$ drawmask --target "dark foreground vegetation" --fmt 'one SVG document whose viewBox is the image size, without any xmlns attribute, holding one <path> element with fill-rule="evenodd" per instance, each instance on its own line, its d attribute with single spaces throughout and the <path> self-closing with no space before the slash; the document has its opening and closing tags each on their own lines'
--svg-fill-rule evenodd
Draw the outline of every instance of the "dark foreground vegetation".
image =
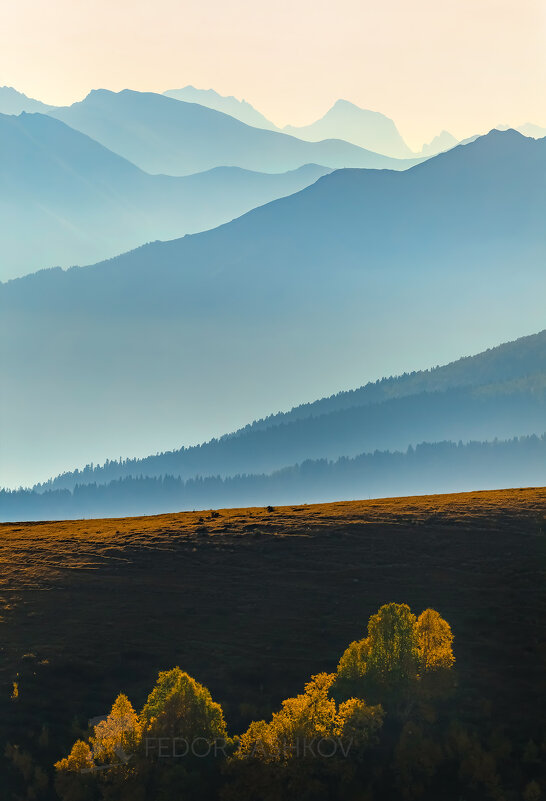
<svg viewBox="0 0 546 801">
<path fill-rule="evenodd" d="M 281 710 L 274 713 L 270 722 L 254 720 L 240 737 L 229 738 L 221 706 L 213 701 L 208 690 L 178 668 L 160 673 L 156 684 L 138 716 L 126 695 L 119 695 L 107 717 L 96 724 L 88 740 L 77 739 L 67 757 L 56 762 L 56 787 L 61 798 L 161 798 L 178 797 L 269 798 L 339 798 L 373 796 L 373 788 L 392 784 L 389 762 L 378 771 L 374 746 L 379 746 L 386 712 L 396 730 L 403 723 L 394 757 L 399 780 L 393 783 L 409 798 L 424 794 L 422 770 L 412 764 L 418 751 L 429 761 L 423 774 L 440 790 L 445 782 L 440 769 L 444 764 L 481 757 L 479 744 L 469 740 L 465 730 L 451 729 L 448 756 L 434 742 L 424 740 L 419 722 L 435 724 L 437 706 L 454 688 L 452 634 L 449 624 L 434 610 L 428 608 L 417 618 L 406 604 L 385 604 L 368 621 L 368 636 L 350 644 L 341 658 L 336 672 L 313 675 L 300 695 L 283 701 Z M 489 766 L 485 774 L 475 770 L 476 778 L 497 788 L 498 779 Z M 371 704 L 364 699 L 372 697 L 377 703 Z M 429 767 L 435 768 L 432 782 Z"/>
<path fill-rule="evenodd" d="M 5 524 L 0 527 L 1 600 L 0 731 L 4 798 L 12 799 L 237 799 L 309 799 L 424 799 L 538 801 L 546 790 L 545 664 L 546 660 L 546 489 L 527 489 L 294 507 L 226 510 L 115 520 Z M 197 754 L 167 758 L 169 736 L 189 740 L 202 735 Z M 199 748 L 222 740 L 225 751 L 201 756 Z M 329 756 L 326 741 L 352 747 Z M 302 741 L 324 741 L 318 755 L 316 742 L 301 753 Z M 83 773 L 79 770 L 106 765 L 108 769 Z"/>
</svg>

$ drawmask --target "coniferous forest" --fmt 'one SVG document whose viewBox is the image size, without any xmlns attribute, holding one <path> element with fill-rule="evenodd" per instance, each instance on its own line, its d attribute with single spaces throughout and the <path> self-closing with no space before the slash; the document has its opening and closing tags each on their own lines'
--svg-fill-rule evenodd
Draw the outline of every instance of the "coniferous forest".
<svg viewBox="0 0 546 801">
<path fill-rule="evenodd" d="M 185 481 L 177 476 L 127 476 L 101 485 L 94 481 L 76 485 L 71 489 L 0 491 L 0 509 L 4 519 L 61 519 L 97 517 L 118 517 L 142 514 L 158 514 L 186 509 L 208 509 L 212 507 L 274 505 L 359 498 L 422 494 L 466 491 L 474 487 L 487 488 L 542 485 L 546 482 L 546 433 L 504 441 L 457 443 L 449 442 L 423 443 L 404 452 L 378 452 L 333 460 L 309 460 L 268 474 L 196 477 Z"/>
</svg>

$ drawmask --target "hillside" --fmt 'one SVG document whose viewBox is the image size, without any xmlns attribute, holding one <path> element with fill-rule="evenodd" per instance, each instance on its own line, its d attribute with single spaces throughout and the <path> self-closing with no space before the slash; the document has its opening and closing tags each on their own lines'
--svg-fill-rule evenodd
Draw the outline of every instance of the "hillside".
<svg viewBox="0 0 546 801">
<path fill-rule="evenodd" d="M 359 406 L 365 406 L 424 392 L 440 392 L 457 387 L 472 387 L 523 378 L 546 370 L 546 329 L 536 334 L 528 336 L 490 348 L 478 354 L 464 357 L 445 365 L 387 378 L 370 383 L 353 390 L 342 391 L 330 396 L 295 407 L 289 411 L 277 413 L 254 422 L 243 430 L 269 427 L 278 424 Z"/>
<path fill-rule="evenodd" d="M 196 476 L 225 476 L 248 473 L 270 472 L 308 459 L 349 457 L 376 450 L 404 450 L 421 442 L 487 440 L 540 433 L 546 428 L 546 335 L 545 331 L 432 370 L 388 379 L 295 408 L 288 413 L 273 415 L 230 434 L 197 446 L 175 450 L 141 459 L 123 459 L 62 474 L 33 489 L 72 489 L 77 484 L 94 482 L 104 483 L 124 477 L 173 475 L 186 479 Z"/>
<path fill-rule="evenodd" d="M 381 113 L 363 109 L 348 101 L 339 99 L 322 118 L 307 126 L 296 127 L 288 125 L 282 131 L 306 140 L 315 142 L 323 139 L 338 138 L 375 152 L 397 158 L 407 158 L 415 156 L 402 138 L 393 121 Z"/>
<path fill-rule="evenodd" d="M 330 170 L 310 164 L 285 174 L 262 174 L 235 168 L 221 168 L 181 178 L 148 174 L 83 134 L 48 116 L 24 113 L 19 116 L 0 115 L 0 146 L 3 156 L 0 166 L 0 233 L 2 240 L 1 281 L 48 267 L 91 263 L 114 256 L 149 241 L 169 239 L 215 227 L 262 204 L 304 188 Z"/>
<path fill-rule="evenodd" d="M 17 743 L 47 775 L 77 736 L 84 736 L 88 719 L 106 713 L 121 690 L 140 709 L 159 671 L 178 664 L 206 685 L 225 711 L 230 733 L 242 733 L 252 719 L 268 719 L 284 698 L 299 692 L 312 673 L 334 670 L 346 644 L 365 635 L 366 620 L 383 602 L 405 602 L 418 611 L 431 607 L 440 611 L 453 627 L 459 692 L 446 711 L 498 753 L 503 787 L 522 787 L 518 764 L 530 739 L 541 744 L 545 726 L 539 702 L 545 692 L 546 618 L 544 551 L 546 489 L 528 489 L 275 508 L 251 508 L 137 518 L 51 523 L 1 525 L 0 542 L 3 654 L 0 666 L 0 742 Z M 3 786 L 20 795 L 20 774 L 4 757 L 2 764 Z M 14 680 L 18 683 L 18 702 L 11 700 Z"/>
<path fill-rule="evenodd" d="M 101 89 L 93 91 L 82 101 L 68 107 L 53 109 L 50 114 L 73 128 L 86 134 L 147 172 L 174 175 L 183 175 L 208 170 L 218 166 L 234 166 L 261 172 L 284 172 L 312 163 L 334 168 L 346 167 L 404 169 L 417 163 L 418 159 L 402 160 L 389 158 L 338 140 L 309 143 L 281 133 L 251 127 L 228 115 L 195 103 L 188 103 L 161 95 L 127 90 L 117 93 Z"/>
<path fill-rule="evenodd" d="M 381 376 L 441 363 L 544 328 L 546 233 L 546 141 L 528 139 L 514 132 L 495 132 L 404 172 L 344 170 L 325 176 L 303 191 L 259 208 L 220 228 L 165 243 L 153 244 L 89 268 L 40 273 L 0 286 L 4 335 L 0 338 L 4 376 L 1 419 L 11 421 L 3 440 L 11 482 L 31 484 L 77 465 L 168 450 L 178 441 L 190 445 L 240 427 L 270 411 Z M 73 323 L 71 339 L 62 336 L 63 326 Z"/>
</svg>

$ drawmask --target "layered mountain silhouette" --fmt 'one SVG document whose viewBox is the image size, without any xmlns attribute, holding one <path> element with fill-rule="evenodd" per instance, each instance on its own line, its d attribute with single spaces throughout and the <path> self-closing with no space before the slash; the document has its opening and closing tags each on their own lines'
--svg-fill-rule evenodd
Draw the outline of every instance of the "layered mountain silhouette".
<svg viewBox="0 0 546 801">
<path fill-rule="evenodd" d="M 222 96 L 213 89 L 203 90 L 189 85 L 184 88 L 164 91 L 164 95 L 175 99 L 191 103 L 195 103 L 227 114 L 251 126 L 271 130 L 279 130 L 276 126 L 244 99 L 240 101 L 233 96 Z"/>
<path fill-rule="evenodd" d="M 49 266 L 93 263 L 150 241 L 172 238 L 214 227 L 270 200 L 298 191 L 330 170 L 310 164 L 285 174 L 262 174 L 235 168 L 216 168 L 207 172 L 184 177 L 149 175 L 88 137 L 48 116 L 24 113 L 19 116 L 0 115 L 0 189 L 2 258 L 0 279 L 5 280 Z"/>
<path fill-rule="evenodd" d="M 315 142 L 322 139 L 339 138 L 364 148 L 396 158 L 407 158 L 415 155 L 405 143 L 392 120 L 381 113 L 363 109 L 348 101 L 340 99 L 334 105 L 324 116 L 310 125 L 299 127 L 287 126 L 282 130 L 302 139 Z"/>
<path fill-rule="evenodd" d="M 445 366 L 370 383 L 358 389 L 299 406 L 285 414 L 272 415 L 231 434 L 194 447 L 180 449 L 141 459 L 126 459 L 62 474 L 35 489 L 73 489 L 78 484 L 97 482 L 101 484 L 128 477 L 172 475 L 186 480 L 198 476 L 227 476 L 252 473 L 267 473 L 311 459 L 350 457 L 377 450 L 403 450 L 423 442 L 507 439 L 542 432 L 546 426 L 546 331 L 507 343 L 472 357 L 463 358 Z"/>
<path fill-rule="evenodd" d="M 362 148 L 396 158 L 409 158 L 415 156 L 403 140 L 392 120 L 380 113 L 363 109 L 346 100 L 338 100 L 322 118 L 307 126 L 295 126 L 287 125 L 281 130 L 246 101 L 240 101 L 232 96 L 228 97 L 222 96 L 213 90 L 201 90 L 188 86 L 182 89 L 165 91 L 164 95 L 183 101 L 196 103 L 225 113 L 255 127 L 284 132 L 307 141 L 316 142 L 327 139 L 340 139 L 354 144 Z M 432 155 L 446 148 L 440 142 L 438 148 L 429 147 L 427 155 Z"/>
<path fill-rule="evenodd" d="M 381 375 L 442 362 L 544 327 L 546 232 L 546 141 L 529 139 L 512 131 L 494 133 L 453 149 L 407 171 L 339 170 L 300 192 L 261 207 L 219 228 L 166 243 L 151 244 L 93 267 L 46 271 L 7 283 L 0 288 L 3 378 L 2 419 L 11 421 L 3 442 L 10 476 L 25 475 L 25 484 L 77 465 L 119 456 L 145 455 L 184 442 L 189 445 L 237 428 L 273 409 L 281 409 Z"/>
<path fill-rule="evenodd" d="M 377 497 L 410 496 L 512 487 L 542 486 L 546 481 L 546 434 L 490 442 L 455 443 L 451 442 L 423 443 L 404 452 L 380 452 L 335 460 L 309 460 L 269 474 L 239 475 L 226 478 L 214 477 L 185 480 L 169 475 L 158 478 L 141 476 L 129 477 L 104 484 L 79 484 L 72 490 L 47 490 L 42 493 L 22 489 L 11 492 L 0 489 L 0 521 L 41 520 L 131 516 L 219 508 L 319 503 Z M 206 521 L 201 519 L 198 534 L 207 535 Z M 253 527 L 257 537 L 268 526 L 263 524 Z"/>
<path fill-rule="evenodd" d="M 285 172 L 312 162 L 332 168 L 348 167 L 404 169 L 419 161 L 390 158 L 339 140 L 310 143 L 282 133 L 254 128 L 226 114 L 195 103 L 188 103 L 158 94 L 137 92 L 126 90 L 116 93 L 101 89 L 92 92 L 82 101 L 65 108 L 53 109 L 50 114 L 75 129 L 89 136 L 148 172 L 172 175 L 185 175 L 211 169 L 218 166 L 234 166 L 262 172 Z"/>
<path fill-rule="evenodd" d="M 12 87 L 2 86 L 0 89 L 0 114 L 17 115 L 23 112 L 38 113 L 46 113 L 55 107 L 44 104 L 40 101 L 28 97 Z"/>
</svg>

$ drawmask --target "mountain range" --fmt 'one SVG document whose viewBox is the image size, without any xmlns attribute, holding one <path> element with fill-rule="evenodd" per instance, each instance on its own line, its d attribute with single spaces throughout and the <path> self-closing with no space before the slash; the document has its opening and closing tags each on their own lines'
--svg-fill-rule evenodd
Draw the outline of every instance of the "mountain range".
<svg viewBox="0 0 546 801">
<path fill-rule="evenodd" d="M 346 100 L 337 100 L 323 117 L 308 125 L 278 127 L 248 102 L 231 96 L 224 96 L 212 89 L 205 90 L 187 86 L 182 88 L 164 91 L 164 96 L 195 104 L 224 113 L 250 126 L 272 131 L 290 133 L 304 140 L 316 141 L 325 137 L 344 140 L 369 150 L 398 158 L 414 157 L 428 158 L 454 146 L 459 142 L 452 134 L 444 130 L 429 142 L 424 144 L 419 152 L 412 152 L 398 132 L 395 123 L 385 115 L 364 109 Z M 45 104 L 9 87 L 0 87 L 0 114 L 18 114 L 24 111 L 29 112 L 54 113 L 60 107 Z M 517 126 L 501 124 L 494 126 L 501 131 L 513 128 L 526 136 L 541 138 L 546 136 L 546 128 L 528 122 Z M 462 139 L 465 144 L 477 136 Z M 350 165 L 336 164 L 337 167 Z"/>
<path fill-rule="evenodd" d="M 393 120 L 380 113 L 364 109 L 346 100 L 337 100 L 323 117 L 308 125 L 278 127 L 245 100 L 239 101 L 234 96 L 225 97 L 211 89 L 201 90 L 189 85 L 181 89 L 165 91 L 165 95 L 177 99 L 198 104 L 221 111 L 255 127 L 286 132 L 308 141 L 318 141 L 325 138 L 343 139 L 364 148 L 398 158 L 417 157 L 430 157 L 453 147 L 460 143 L 467 143 L 474 140 L 477 136 L 468 137 L 460 142 L 450 132 L 443 130 L 428 143 L 424 143 L 420 151 L 414 153 L 401 137 Z M 530 123 L 525 123 L 517 126 L 502 124 L 494 126 L 498 130 L 514 129 L 528 137 L 539 138 L 546 136 L 546 128 Z"/>
<path fill-rule="evenodd" d="M 4 387 L 1 418 L 11 421 L 3 440 L 10 475 L 35 481 L 71 466 L 112 456 L 144 454 L 172 448 L 175 441 L 191 444 L 237 428 L 269 411 L 374 377 L 415 368 L 415 352 L 422 364 L 434 364 L 544 327 L 546 235 L 543 222 L 546 212 L 546 143 L 509 131 L 492 133 L 407 170 L 338 170 L 292 196 L 271 202 L 221 227 L 165 243 L 151 244 L 90 268 L 42 271 L 0 286 L 3 334 L 1 340 Z"/>
<path fill-rule="evenodd" d="M 273 199 L 299 191 L 330 170 L 314 165 L 308 165 L 284 174 L 261 174 L 234 167 L 218 167 L 206 172 L 184 177 L 149 175 L 93 140 L 53 118 L 40 114 L 23 113 L 18 116 L 0 115 L 0 235 L 2 246 L 1 281 L 47 267 L 92 263 L 113 256 L 150 241 L 169 239 L 215 227 Z"/>
<path fill-rule="evenodd" d="M 226 114 L 195 103 L 189 103 L 161 95 L 124 90 L 116 93 L 101 89 L 92 92 L 82 101 L 67 107 L 51 110 L 49 114 L 90 137 L 147 172 L 180 176 L 208 170 L 218 166 L 234 166 L 262 172 L 285 172 L 313 162 L 331 168 L 349 167 L 405 169 L 416 163 L 416 159 L 393 159 L 358 147 L 340 140 L 328 140 L 320 142 L 306 142 L 286 134 L 252 127 Z"/>
<path fill-rule="evenodd" d="M 341 139 L 371 151 L 397 158 L 424 156 L 430 157 L 457 144 L 457 140 L 445 130 L 437 136 L 418 153 L 412 152 L 399 133 L 394 122 L 383 114 L 361 108 L 346 100 L 337 100 L 323 117 L 308 125 L 278 127 L 245 100 L 240 101 L 232 96 L 223 96 L 211 89 L 207 90 L 196 89 L 192 86 L 187 86 L 181 89 L 165 91 L 164 95 L 183 101 L 196 103 L 226 113 L 252 126 L 287 133 L 307 141 L 316 142 L 325 139 Z"/>
</svg>

